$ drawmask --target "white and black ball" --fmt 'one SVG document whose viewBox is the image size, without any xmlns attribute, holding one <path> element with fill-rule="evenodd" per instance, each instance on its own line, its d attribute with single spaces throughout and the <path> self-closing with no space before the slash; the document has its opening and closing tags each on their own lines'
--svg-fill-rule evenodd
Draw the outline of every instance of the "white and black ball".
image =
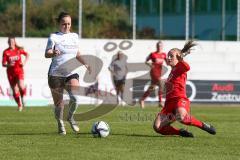
<svg viewBox="0 0 240 160">
<path fill-rule="evenodd" d="M 97 121 L 99 122 L 95 122 L 92 127 L 91 133 L 92 133 L 94 137 L 100 137 L 104 138 L 108 136 L 110 132 L 110 128 L 108 124 L 106 122 L 102 121 Z"/>
</svg>

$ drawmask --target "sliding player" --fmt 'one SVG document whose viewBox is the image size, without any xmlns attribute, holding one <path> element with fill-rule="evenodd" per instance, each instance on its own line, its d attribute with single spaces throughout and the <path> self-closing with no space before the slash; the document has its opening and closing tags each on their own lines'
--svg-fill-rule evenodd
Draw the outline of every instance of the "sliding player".
<svg viewBox="0 0 240 160">
<path fill-rule="evenodd" d="M 196 45 L 192 41 L 188 41 L 185 45 L 183 49 L 173 48 L 168 53 L 168 57 L 167 62 L 172 68 L 171 72 L 168 77 L 166 84 L 166 99 L 165 104 L 161 111 L 157 116 L 154 122 L 153 129 L 158 133 L 165 135 L 179 135 L 183 137 L 193 137 L 193 134 L 183 129 L 178 129 L 170 125 L 170 124 L 176 120 L 183 124 L 197 127 L 211 134 L 216 134 L 215 128 L 210 125 L 200 121 L 190 115 L 190 102 L 186 95 L 186 88 L 187 72 L 191 69 L 187 62 L 185 62 L 183 58 L 188 54 L 190 54 L 190 49 Z"/>
</svg>

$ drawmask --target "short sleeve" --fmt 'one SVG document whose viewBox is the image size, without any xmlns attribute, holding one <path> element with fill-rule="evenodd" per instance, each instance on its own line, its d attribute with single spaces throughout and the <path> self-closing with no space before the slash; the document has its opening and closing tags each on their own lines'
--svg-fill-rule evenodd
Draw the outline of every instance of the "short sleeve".
<svg viewBox="0 0 240 160">
<path fill-rule="evenodd" d="M 146 62 L 150 60 L 151 60 L 151 58 L 152 54 L 151 54 L 147 56 L 146 61 Z"/>
<path fill-rule="evenodd" d="M 80 44 L 79 46 L 80 42 L 79 35 L 76 33 L 74 33 L 74 36 L 76 40 L 76 42 L 78 45 L 78 51 L 80 51 Z"/>
<path fill-rule="evenodd" d="M 48 37 L 47 47 L 46 45 L 46 50 L 44 51 L 50 50 L 48 49 L 53 49 L 54 48 L 55 42 L 54 42 L 51 34 L 49 38 Z"/>
<path fill-rule="evenodd" d="M 20 52 L 21 55 L 27 56 L 28 54 L 25 50 L 21 49 Z"/>
<path fill-rule="evenodd" d="M 190 67 L 188 63 L 184 61 L 179 61 L 177 65 L 176 64 L 177 71 L 180 75 L 181 74 L 190 70 Z"/>
</svg>

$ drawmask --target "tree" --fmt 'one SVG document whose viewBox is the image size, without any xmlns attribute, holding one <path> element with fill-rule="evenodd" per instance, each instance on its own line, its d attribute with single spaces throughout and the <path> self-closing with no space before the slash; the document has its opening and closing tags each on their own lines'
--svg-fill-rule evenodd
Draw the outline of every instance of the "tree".
<svg viewBox="0 0 240 160">
<path fill-rule="evenodd" d="M 99 4 L 92 2 L 88 0 L 83 0 L 83 38 L 131 38 L 131 28 L 128 9 L 123 5 L 109 3 L 103 3 Z M 69 13 L 72 17 L 72 27 L 73 31 L 78 32 L 78 1 L 66 0 L 27 0 L 26 9 L 26 37 L 48 37 L 50 33 L 58 30 L 58 24 L 56 23 L 56 19 L 58 15 L 61 11 L 65 11 Z M 5 2 L 3 6 L 1 3 L 0 12 L 0 30 L 1 28 L 0 36 L 9 36 L 7 35 L 21 36 L 22 28 L 22 7 L 20 4 L 20 0 L 17 4 L 15 0 L 0 0 Z"/>
</svg>

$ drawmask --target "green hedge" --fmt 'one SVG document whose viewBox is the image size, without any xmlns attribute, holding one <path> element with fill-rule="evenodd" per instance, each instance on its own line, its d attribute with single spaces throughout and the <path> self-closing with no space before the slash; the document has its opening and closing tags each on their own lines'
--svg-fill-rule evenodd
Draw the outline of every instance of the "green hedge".
<svg viewBox="0 0 240 160">
<path fill-rule="evenodd" d="M 83 0 L 83 38 L 132 38 L 131 32 L 132 28 L 130 23 L 129 14 L 129 9 L 122 5 L 117 4 L 105 3 L 99 4 L 97 3 L 93 3 L 88 0 Z M 58 15 L 61 11 L 69 12 L 72 16 L 72 29 L 74 32 L 78 32 L 78 1 L 74 0 L 26 0 L 27 4 L 27 12 L 26 19 L 27 17 L 26 28 L 26 37 L 48 37 L 49 34 L 58 30 L 58 25 L 55 20 Z M 0 10 L 0 31 L 1 29 L 0 36 L 7 36 L 12 35 L 17 36 L 21 36 L 22 32 L 22 10 L 21 1 L 0 0 L 1 5 Z"/>
</svg>

